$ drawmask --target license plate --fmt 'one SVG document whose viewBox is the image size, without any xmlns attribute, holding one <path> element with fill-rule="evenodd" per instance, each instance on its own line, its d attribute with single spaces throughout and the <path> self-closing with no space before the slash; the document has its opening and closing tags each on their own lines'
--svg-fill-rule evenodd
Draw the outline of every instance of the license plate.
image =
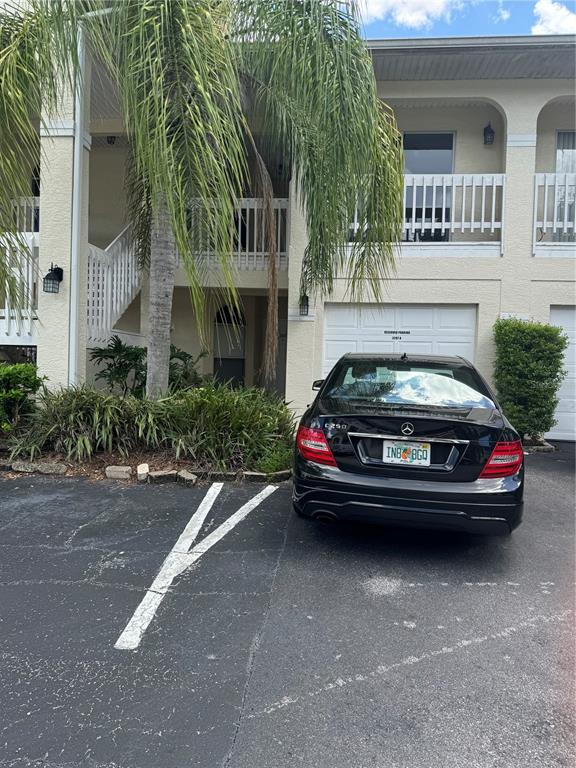
<svg viewBox="0 0 576 768">
<path fill-rule="evenodd" d="M 401 441 L 393 441 L 385 440 L 383 448 L 383 462 L 387 464 L 392 464 L 414 466 L 430 466 L 430 443 L 417 443 Z"/>
</svg>

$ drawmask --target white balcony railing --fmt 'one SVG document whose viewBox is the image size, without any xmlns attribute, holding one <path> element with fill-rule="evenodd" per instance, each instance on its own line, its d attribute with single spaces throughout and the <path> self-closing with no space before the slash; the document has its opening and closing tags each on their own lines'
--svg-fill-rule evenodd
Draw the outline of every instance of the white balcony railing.
<svg viewBox="0 0 576 768">
<path fill-rule="evenodd" d="M 501 235 L 503 224 L 503 206 L 505 182 L 505 174 L 404 174 L 404 214 L 402 243 L 417 244 L 452 243 L 456 245 L 466 243 L 474 245 L 490 243 L 501 251 Z M 356 215 L 351 226 L 350 239 L 356 235 L 359 225 Z"/>
<path fill-rule="evenodd" d="M 10 306 L 8 299 L 4 296 L 0 302 L 0 344 L 9 345 L 28 346 L 36 344 L 35 323 L 37 316 L 38 282 L 38 256 L 37 239 L 27 233 L 24 236 L 31 257 L 25 259 L 23 254 L 16 254 L 13 272 L 21 283 L 26 299 L 25 305 L 18 310 Z"/>
<path fill-rule="evenodd" d="M 39 233 L 40 197 L 23 197 L 13 202 L 13 212 L 14 220 L 19 232 L 26 233 Z"/>
<path fill-rule="evenodd" d="M 545 251 L 552 255 L 556 254 L 560 255 L 562 251 L 574 256 L 576 241 L 576 173 L 535 173 L 533 249 L 534 254 Z"/>
<path fill-rule="evenodd" d="M 264 201 L 260 198 L 244 198 L 238 200 L 233 223 L 233 262 L 237 271 L 253 271 L 266 270 L 268 263 L 268 250 L 266 246 L 264 207 Z M 288 199 L 282 198 L 275 198 L 273 202 L 277 257 L 280 270 L 287 270 L 287 237 L 288 215 Z M 206 248 L 203 254 L 211 266 L 217 268 L 217 260 L 214 252 Z M 197 224 L 194 219 L 194 210 L 191 212 L 191 225 L 194 229 Z"/>
<path fill-rule="evenodd" d="M 404 241 L 409 242 L 432 242 L 458 240 L 478 242 L 500 239 L 505 179 L 504 174 L 449 174 L 419 175 L 405 174 L 404 179 Z"/>
<path fill-rule="evenodd" d="M 37 317 L 38 277 L 39 215 L 40 197 L 23 197 L 13 202 L 13 212 L 14 222 L 23 240 L 30 257 L 25 259 L 23 253 L 16 252 L 12 254 L 14 276 L 20 281 L 26 300 L 25 306 L 18 310 L 10 306 L 7 296 L 0 296 L 0 345 L 32 346 L 36 344 L 35 321 Z"/>
</svg>

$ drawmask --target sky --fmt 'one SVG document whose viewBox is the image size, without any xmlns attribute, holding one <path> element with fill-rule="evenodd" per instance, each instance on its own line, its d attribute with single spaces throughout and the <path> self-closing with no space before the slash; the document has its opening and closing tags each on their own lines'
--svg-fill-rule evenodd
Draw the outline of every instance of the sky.
<svg viewBox="0 0 576 768">
<path fill-rule="evenodd" d="M 576 0 L 358 0 L 363 13 L 365 38 L 373 38 L 516 35 L 576 33 Z"/>
</svg>

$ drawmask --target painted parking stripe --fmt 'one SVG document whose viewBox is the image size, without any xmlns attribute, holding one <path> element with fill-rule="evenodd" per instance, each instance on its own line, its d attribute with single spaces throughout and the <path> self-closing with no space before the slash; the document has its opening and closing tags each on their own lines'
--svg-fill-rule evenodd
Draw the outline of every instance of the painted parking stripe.
<svg viewBox="0 0 576 768">
<path fill-rule="evenodd" d="M 213 483 L 207 492 L 197 510 L 192 516 L 173 548 L 173 552 L 187 553 L 196 539 L 199 532 L 208 513 L 212 507 L 216 498 L 223 488 L 223 483 Z"/>
<path fill-rule="evenodd" d="M 143 636 L 174 579 L 181 574 L 227 534 L 266 498 L 276 490 L 276 486 L 267 486 L 204 539 L 188 552 L 204 521 L 222 487 L 222 483 L 213 484 L 167 557 L 152 584 L 117 641 L 114 648 L 124 650 L 133 650 L 138 647 Z"/>
<path fill-rule="evenodd" d="M 178 562 L 178 557 L 188 553 L 218 495 L 222 489 L 224 483 L 214 483 L 208 490 L 197 509 L 191 517 L 171 551 L 164 561 L 160 570 L 114 647 L 118 649 L 134 649 L 138 646 L 143 635 L 151 621 L 173 579 L 178 573 L 176 566 Z"/>
</svg>

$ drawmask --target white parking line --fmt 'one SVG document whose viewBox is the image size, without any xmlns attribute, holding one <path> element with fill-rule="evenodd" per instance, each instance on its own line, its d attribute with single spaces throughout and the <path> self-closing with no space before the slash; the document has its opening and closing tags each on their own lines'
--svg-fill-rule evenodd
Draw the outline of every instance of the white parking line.
<svg viewBox="0 0 576 768">
<path fill-rule="evenodd" d="M 209 511 L 212 507 L 216 498 L 223 487 L 223 483 L 213 483 L 207 492 L 196 512 L 192 516 L 173 548 L 173 552 L 187 553 L 195 540 Z"/>
<path fill-rule="evenodd" d="M 223 485 L 223 483 L 213 484 L 170 552 L 153 582 L 122 633 L 115 644 L 115 649 L 132 650 L 137 648 L 143 636 L 162 600 L 175 578 L 183 572 L 228 533 L 278 487 L 271 485 L 267 486 L 198 544 L 188 552 Z"/>
</svg>

